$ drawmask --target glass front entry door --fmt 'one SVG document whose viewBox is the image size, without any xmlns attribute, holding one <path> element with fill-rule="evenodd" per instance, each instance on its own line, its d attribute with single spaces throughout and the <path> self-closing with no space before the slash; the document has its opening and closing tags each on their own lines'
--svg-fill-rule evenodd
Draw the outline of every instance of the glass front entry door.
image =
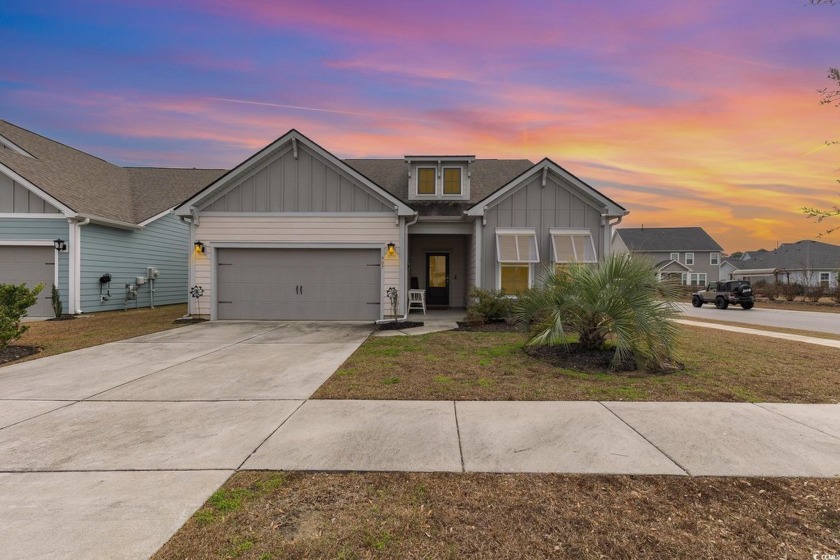
<svg viewBox="0 0 840 560">
<path fill-rule="evenodd" d="M 426 255 L 426 300 L 428 305 L 438 305 L 445 306 L 449 305 L 449 255 L 441 253 L 430 253 Z"/>
</svg>

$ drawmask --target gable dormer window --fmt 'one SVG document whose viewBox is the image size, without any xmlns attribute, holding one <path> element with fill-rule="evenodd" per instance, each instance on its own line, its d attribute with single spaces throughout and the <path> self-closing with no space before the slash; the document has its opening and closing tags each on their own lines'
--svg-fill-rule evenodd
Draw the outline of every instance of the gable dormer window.
<svg viewBox="0 0 840 560">
<path fill-rule="evenodd" d="M 472 166 L 475 160 L 475 156 L 406 156 L 405 160 L 408 165 L 409 200 L 469 200 L 470 192 L 470 182 Z"/>
<path fill-rule="evenodd" d="M 462 191 L 461 176 L 461 167 L 444 167 L 443 188 L 443 195 L 460 195 Z"/>
<path fill-rule="evenodd" d="M 436 195 L 436 172 L 435 168 L 428 168 L 422 167 L 417 169 L 417 193 L 420 195 Z"/>
</svg>

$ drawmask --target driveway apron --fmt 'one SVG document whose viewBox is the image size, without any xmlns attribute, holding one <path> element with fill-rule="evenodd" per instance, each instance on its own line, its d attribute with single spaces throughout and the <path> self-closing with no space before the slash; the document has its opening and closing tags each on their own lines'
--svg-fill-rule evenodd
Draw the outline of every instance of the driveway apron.
<svg viewBox="0 0 840 560">
<path fill-rule="evenodd" d="M 0 503 L 0 537 L 4 558 L 146 558 L 154 553 L 259 446 L 284 423 L 368 336 L 373 328 L 366 323 L 211 322 L 0 368 Z"/>
</svg>

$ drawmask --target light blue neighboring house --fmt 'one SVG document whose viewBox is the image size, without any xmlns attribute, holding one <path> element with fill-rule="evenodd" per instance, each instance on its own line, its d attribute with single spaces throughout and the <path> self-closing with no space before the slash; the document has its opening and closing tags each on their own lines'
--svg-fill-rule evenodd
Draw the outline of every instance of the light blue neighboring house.
<svg viewBox="0 0 840 560">
<path fill-rule="evenodd" d="M 59 289 L 65 313 L 83 313 L 186 302 L 188 295 L 189 228 L 171 211 L 179 202 L 193 195 L 222 175 L 223 170 L 120 167 L 0 119 L 0 283 L 46 284 L 38 302 L 29 311 L 29 316 L 52 316 L 51 287 L 54 283 Z"/>
</svg>

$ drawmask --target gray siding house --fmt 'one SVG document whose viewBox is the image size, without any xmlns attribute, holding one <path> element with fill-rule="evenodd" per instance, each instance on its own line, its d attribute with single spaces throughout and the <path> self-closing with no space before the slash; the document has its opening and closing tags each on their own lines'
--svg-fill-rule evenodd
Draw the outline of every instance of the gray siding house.
<svg viewBox="0 0 840 560">
<path fill-rule="evenodd" d="M 770 251 L 765 250 L 745 252 L 741 259 L 729 259 L 721 265 L 722 279 L 746 279 L 752 281 L 762 280 L 783 284 L 794 283 L 806 286 L 820 286 L 824 288 L 837 288 L 840 271 L 840 246 L 809 240 L 804 240 L 792 243 L 783 243 L 777 249 Z"/>
<path fill-rule="evenodd" d="M 722 247 L 701 227 L 642 228 L 626 228 L 616 229 L 613 234 L 612 245 L 613 250 L 618 253 L 628 253 L 647 258 L 653 261 L 662 279 L 670 278 L 679 280 L 682 285 L 701 286 L 720 279 L 720 270 Z"/>
<path fill-rule="evenodd" d="M 188 256 L 188 228 L 172 211 L 173 207 L 220 176 L 221 170 L 142 168 L 123 168 L 4 121 L 0 121 L 0 283 L 46 284 L 38 303 L 29 310 L 29 316 L 52 316 L 51 285 L 57 285 L 66 314 L 121 309 L 126 305 L 126 284 L 136 286 L 137 299 L 129 302 L 130 306 L 149 306 L 153 296 L 155 304 L 181 303 L 187 300 Z M 158 270 L 157 280 L 137 286 L 138 277 L 147 278 L 149 266 Z M 56 250 L 56 240 L 61 240 L 61 250 Z"/>
<path fill-rule="evenodd" d="M 399 293 L 398 314 L 406 313 L 408 289 L 423 290 L 428 306 L 464 307 L 469 287 L 500 288 L 512 294 L 534 284 L 541 268 L 574 261 L 594 263 L 610 252 L 611 229 L 628 211 L 547 158 L 542 161 L 483 159 L 470 155 L 411 155 L 398 159 L 340 159 L 293 129 L 175 208 L 176 214 L 190 222 L 190 242 L 198 249 L 191 254 L 190 283 L 201 285 L 205 293 L 200 309 L 194 300 L 190 312 L 216 319 L 315 319 L 378 320 L 392 314 L 386 291 L 393 286 Z"/>
</svg>

